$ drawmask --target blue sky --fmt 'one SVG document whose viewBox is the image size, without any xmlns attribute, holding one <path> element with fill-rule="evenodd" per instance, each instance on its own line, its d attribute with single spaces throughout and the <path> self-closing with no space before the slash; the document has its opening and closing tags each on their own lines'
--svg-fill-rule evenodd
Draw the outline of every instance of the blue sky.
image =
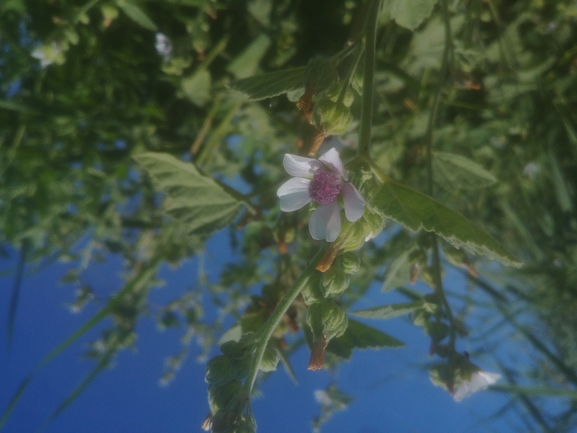
<svg viewBox="0 0 577 433">
<path fill-rule="evenodd" d="M 432 385 L 424 365 L 432 360 L 427 356 L 429 342 L 420 329 L 401 319 L 382 322 L 366 322 L 408 343 L 405 349 L 358 351 L 334 373 L 306 371 L 309 354 L 303 347 L 291 358 L 299 383 L 295 385 L 281 367 L 262 385 L 262 397 L 252 403 L 260 432 L 290 433 L 310 431 L 310 420 L 320 412 L 313 395 L 314 390 L 324 388 L 336 378 L 341 389 L 355 398 L 347 411 L 336 414 L 324 427 L 323 432 L 456 432 L 510 431 L 510 426 L 500 421 L 490 427 L 481 420 L 492 414 L 507 401 L 506 395 L 490 392 L 479 393 L 458 404 L 443 390 Z M 179 352 L 181 332 L 176 330 L 159 331 L 152 318 L 140 321 L 137 351 L 126 350 L 120 353 L 113 368 L 105 371 L 58 417 L 45 428 L 46 433 L 133 432 L 201 432 L 199 426 L 208 411 L 204 378 L 204 364 L 195 362 L 193 355 L 185 361 L 176 379 L 166 387 L 158 386 L 165 358 Z M 55 264 L 36 274 L 27 274 L 23 282 L 13 344 L 8 353 L 4 342 L 0 352 L 0 368 L 2 379 L 0 390 L 0 406 L 3 411 L 20 383 L 46 355 L 81 325 L 98 309 L 94 305 L 80 314 L 70 314 L 65 305 L 73 300 L 73 287 L 57 283 L 68 269 L 65 264 Z M 87 343 L 99 337 L 99 329 L 93 329 L 37 373 L 2 431 L 6 433 L 35 432 L 58 406 L 92 370 L 95 362 L 81 357 Z M 157 302 L 171 299 L 182 293 L 197 276 L 198 264 L 196 259 L 185 262 L 178 270 L 163 266 L 160 275 L 168 283 L 152 293 Z M 118 287 L 121 265 L 112 259 L 106 265 L 91 265 L 87 276 L 97 293 L 109 293 Z M 218 275 L 221 265 L 230 257 L 227 245 L 227 235 L 222 233 L 209 242 L 205 265 L 209 277 Z M 13 277 L 2 276 L 0 282 L 2 287 L 0 304 L 6 313 Z M 390 294 L 382 294 L 375 286 L 366 302 L 392 303 L 401 300 Z M 10 261 L 2 261 L 0 268 L 4 270 L 16 264 L 15 254 Z M 0 335 L 6 336 L 6 321 L 4 312 L 0 324 Z M 474 360 L 489 370 L 486 360 Z"/>
</svg>

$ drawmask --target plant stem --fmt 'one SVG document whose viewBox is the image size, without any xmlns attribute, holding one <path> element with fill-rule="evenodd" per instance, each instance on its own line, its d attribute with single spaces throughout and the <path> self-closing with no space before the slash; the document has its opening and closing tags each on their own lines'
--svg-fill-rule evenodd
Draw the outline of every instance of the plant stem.
<svg viewBox="0 0 577 433">
<path fill-rule="evenodd" d="M 271 336 L 288 309 L 304 287 L 310 277 L 316 269 L 317 265 L 323 256 L 326 248 L 324 245 L 318 251 L 289 290 L 277 305 L 274 311 L 260 330 L 257 336 L 257 345 L 250 372 L 245 382 L 244 386 L 247 396 L 251 395 L 252 390 L 266 347 Z"/>
<path fill-rule="evenodd" d="M 358 150 L 357 154 L 360 156 L 368 156 L 370 148 L 373 107 L 374 80 L 375 62 L 376 38 L 376 33 L 378 13 L 380 6 L 380 0 L 371 0 L 367 16 L 367 20 L 365 44 L 365 65 L 363 81 L 363 88 L 362 103 Z"/>
<path fill-rule="evenodd" d="M 433 131 L 441 99 L 441 95 L 449 64 L 449 57 L 452 47 L 451 29 L 448 9 L 447 0 L 440 0 L 445 30 L 445 44 L 443 54 L 439 81 L 434 96 L 430 115 L 426 133 L 426 156 L 428 193 L 432 198 L 434 194 L 432 159 Z M 434 233 L 431 233 L 432 248 L 433 256 L 433 277 L 435 289 L 441 297 L 445 312 L 450 324 L 450 346 L 454 346 L 456 336 L 454 318 L 443 288 L 438 239 Z"/>
</svg>

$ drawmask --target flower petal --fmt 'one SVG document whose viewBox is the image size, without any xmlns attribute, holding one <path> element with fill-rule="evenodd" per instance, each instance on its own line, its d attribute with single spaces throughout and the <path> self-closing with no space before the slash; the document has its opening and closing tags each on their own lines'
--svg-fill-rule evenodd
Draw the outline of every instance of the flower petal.
<svg viewBox="0 0 577 433">
<path fill-rule="evenodd" d="M 335 148 L 332 148 L 318 158 L 319 160 L 329 167 L 330 167 L 334 174 L 336 174 L 343 178 L 345 181 L 349 179 L 343 165 L 338 152 Z"/>
<path fill-rule="evenodd" d="M 308 190 L 310 180 L 301 178 L 291 178 L 282 185 L 281 185 L 277 191 L 277 195 L 280 199 L 280 207 L 282 211 L 288 212 L 297 210 L 301 208 L 311 201 Z"/>
<path fill-rule="evenodd" d="M 293 176 L 304 177 L 312 177 L 317 170 L 322 169 L 322 163 L 315 159 L 303 157 L 296 155 L 289 154 L 285 154 L 283 160 L 283 165 L 288 174 Z"/>
<path fill-rule="evenodd" d="M 470 389 L 468 381 L 463 381 L 457 388 L 453 396 L 455 402 L 459 402 L 473 393 Z"/>
<path fill-rule="evenodd" d="M 341 191 L 343 196 L 345 212 L 346 217 L 350 222 L 354 222 L 361 218 L 364 212 L 365 201 L 358 190 L 350 183 L 344 183 L 341 187 Z"/>
<path fill-rule="evenodd" d="M 340 230 L 340 216 L 337 199 L 333 202 L 323 205 L 321 205 L 314 211 L 309 220 L 309 230 L 313 239 L 318 240 L 324 239 L 328 242 L 334 242 L 338 235 Z"/>
</svg>

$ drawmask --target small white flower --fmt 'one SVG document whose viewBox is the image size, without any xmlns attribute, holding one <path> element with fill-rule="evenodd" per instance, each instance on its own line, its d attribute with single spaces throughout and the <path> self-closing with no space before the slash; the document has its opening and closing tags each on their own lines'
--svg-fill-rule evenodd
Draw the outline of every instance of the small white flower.
<svg viewBox="0 0 577 433">
<path fill-rule="evenodd" d="M 458 402 L 478 391 L 483 390 L 497 382 L 501 378 L 500 374 L 482 371 L 481 369 L 472 373 L 470 379 L 461 381 L 453 396 L 454 400 Z"/>
<path fill-rule="evenodd" d="M 156 33 L 155 38 L 156 38 L 155 45 L 156 50 L 165 60 L 169 60 L 173 48 L 171 40 L 167 36 L 162 33 Z"/>
<path fill-rule="evenodd" d="M 333 402 L 331 398 L 328 393 L 324 390 L 315 390 L 314 393 L 315 400 L 321 405 L 324 406 L 330 406 Z"/>
<path fill-rule="evenodd" d="M 524 167 L 523 172 L 524 175 L 529 177 L 533 177 L 537 174 L 538 174 L 540 170 L 540 166 L 537 163 L 531 162 Z"/>
<path fill-rule="evenodd" d="M 32 51 L 31 56 L 41 61 L 40 62 L 41 68 L 45 68 L 51 64 L 55 63 L 62 63 L 60 61 L 63 54 L 63 47 L 61 43 L 54 41 L 49 45 L 43 45 L 36 48 Z"/>
<path fill-rule="evenodd" d="M 284 155 L 283 165 L 286 171 L 294 177 L 286 182 L 278 189 L 277 194 L 280 199 L 280 207 L 282 211 L 289 212 L 297 210 L 301 208 L 312 201 L 319 204 L 318 208 L 312 214 L 309 221 L 309 230 L 313 239 L 318 240 L 324 239 L 328 242 L 334 242 L 340 232 L 340 215 L 337 197 L 342 193 L 346 218 L 351 222 L 355 222 L 363 215 L 365 202 L 358 190 L 350 183 L 342 162 L 336 150 L 332 148 L 321 156 L 318 160 L 289 154 Z"/>
</svg>

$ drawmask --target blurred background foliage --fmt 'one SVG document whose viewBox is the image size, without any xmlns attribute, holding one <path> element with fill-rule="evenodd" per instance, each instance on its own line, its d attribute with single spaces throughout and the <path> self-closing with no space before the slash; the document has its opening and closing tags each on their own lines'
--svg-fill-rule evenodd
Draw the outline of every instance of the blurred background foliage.
<svg viewBox="0 0 577 433">
<path fill-rule="evenodd" d="M 77 312 L 94 299 L 115 296 L 90 286 L 83 275 L 92 263 L 117 254 L 125 262 L 127 295 L 104 312 L 115 320 L 89 351 L 102 365 L 108 364 L 118 350 L 135 344 L 135 324 L 143 317 L 154 317 L 161 327 L 182 327 L 184 350 L 171 357 L 162 381 L 170 382 L 193 342 L 198 344 L 193 353 L 203 360 L 222 332 L 225 317 L 240 318 L 248 304 L 258 309 L 259 299 L 279 299 L 269 287 L 285 287 L 281 273 L 301 267 L 311 255 L 307 229 L 296 214 L 279 215 L 276 189 L 285 178 L 280 155 L 300 152 L 313 131 L 294 106 L 299 93 L 254 102 L 226 87 L 234 80 L 281 69 L 304 66 L 313 57 L 335 55 L 357 34 L 366 4 L 349 0 L 249 0 L 245 1 L 205 0 L 4 0 L 0 6 L 0 252 L 7 257 L 16 252 L 15 285 L 8 320 L 14 325 L 23 264 L 40 268 L 58 260 L 74 263 L 75 269 L 64 278 L 79 287 L 71 308 Z M 509 383 L 498 388 L 511 394 L 510 410 L 520 431 L 574 431 L 577 425 L 577 236 L 577 5 L 571 0 L 472 0 L 450 3 L 452 52 L 434 136 L 435 197 L 493 234 L 525 265 L 516 271 L 470 257 L 479 276 L 468 276 L 468 287 L 448 287 L 471 341 L 497 358 Z M 371 156 L 395 180 L 425 191 L 425 143 L 433 96 L 439 85 L 445 30 L 437 5 L 429 18 L 412 32 L 382 15 L 377 44 L 376 100 Z M 176 266 L 185 258 L 201 253 L 209 234 L 189 236 L 183 224 L 164 215 L 162 198 L 132 157 L 146 151 L 165 152 L 194 163 L 204 173 L 239 190 L 251 204 L 228 229 L 238 260 L 228 265 L 217 283 L 200 278 L 186 295 L 159 309 L 146 304 L 150 289 L 159 283 L 155 272 L 163 262 Z M 360 251 L 363 265 L 343 303 L 353 303 L 375 280 L 410 295 L 409 265 L 398 261 L 419 242 L 418 238 L 389 222 L 382 242 L 371 243 Z M 473 160 L 491 176 L 477 177 L 450 154 Z M 356 122 L 340 140 L 345 155 L 356 146 Z M 551 411 L 543 400 L 562 393 L 566 411 Z M 219 308 L 218 319 L 207 321 L 202 302 L 214 302 Z M 515 363 L 515 351 L 528 351 L 531 362 Z M 294 238 L 291 260 L 278 256 Z M 463 269 L 448 252 L 442 265 Z M 357 92 L 352 111 L 358 121 L 361 101 Z M 253 295 L 264 284 L 260 298 Z"/>
</svg>

